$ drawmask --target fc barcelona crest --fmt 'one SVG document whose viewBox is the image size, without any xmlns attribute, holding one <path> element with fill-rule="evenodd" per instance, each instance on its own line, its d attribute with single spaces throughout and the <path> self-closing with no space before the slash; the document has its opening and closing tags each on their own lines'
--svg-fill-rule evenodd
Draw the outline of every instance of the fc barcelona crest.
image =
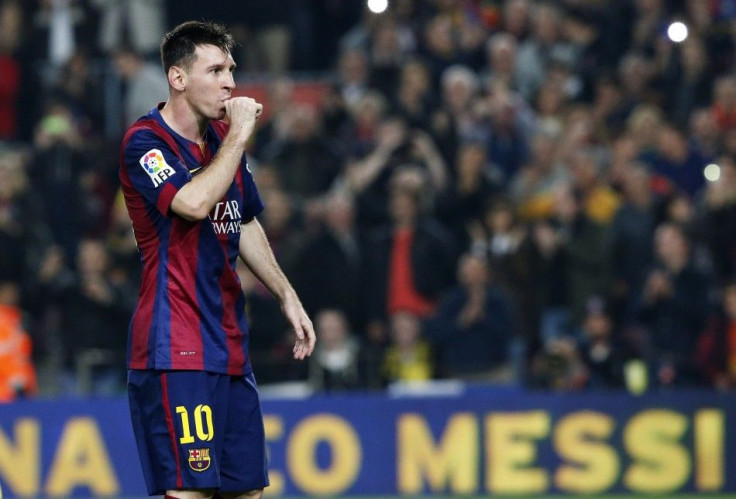
<svg viewBox="0 0 736 499">
<path fill-rule="evenodd" d="M 189 453 L 188 462 L 191 469 L 195 471 L 200 472 L 207 470 L 209 467 L 211 462 L 210 455 L 210 448 L 204 448 L 202 449 L 189 449 Z"/>
</svg>

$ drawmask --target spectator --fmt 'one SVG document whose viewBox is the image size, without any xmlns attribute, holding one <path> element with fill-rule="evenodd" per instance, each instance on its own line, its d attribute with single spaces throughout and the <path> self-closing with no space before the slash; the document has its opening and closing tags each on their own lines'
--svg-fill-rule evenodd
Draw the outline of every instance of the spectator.
<svg viewBox="0 0 736 499">
<path fill-rule="evenodd" d="M 678 60 L 673 62 L 671 69 L 667 75 L 669 111 L 674 125 L 681 129 L 688 127 L 690 117 L 695 109 L 708 105 L 711 101 L 712 85 L 711 86 L 712 76 L 709 70 L 709 63 L 704 42 L 700 39 L 691 36 L 680 45 L 679 56 Z"/>
<path fill-rule="evenodd" d="M 719 128 L 722 132 L 736 125 L 736 77 L 729 75 L 725 75 L 716 79 L 713 84 L 713 89 L 714 99 L 711 105 L 711 110 Z"/>
<path fill-rule="evenodd" d="M 652 374 L 651 379 L 660 386 L 685 386 L 699 384 L 703 381 L 696 363 L 698 338 L 704 329 L 709 304 L 708 287 L 708 277 L 692 265 L 690 249 L 690 240 L 681 228 L 671 223 L 659 225 L 655 232 L 655 246 L 656 264 L 647 277 L 639 307 L 639 319 L 648 328 L 649 340 L 647 358 Z"/>
<path fill-rule="evenodd" d="M 488 139 L 487 133 L 482 126 L 479 115 L 474 108 L 475 103 L 480 91 L 480 81 L 476 74 L 467 66 L 459 65 L 451 65 L 441 73 L 441 106 L 432 117 L 433 127 L 432 133 L 439 138 L 447 149 L 445 153 L 453 157 L 456 151 L 457 143 L 469 140 Z"/>
<path fill-rule="evenodd" d="M 434 373 L 434 364 L 429 343 L 422 336 L 422 323 L 416 315 L 405 311 L 393 312 L 390 318 L 390 336 L 391 340 L 386 350 L 381 368 L 385 383 L 404 382 L 418 382 L 432 380 Z"/>
<path fill-rule="evenodd" d="M 539 219 L 551 216 L 554 204 L 554 192 L 558 187 L 566 182 L 569 176 L 563 167 L 557 163 L 556 154 L 556 147 L 559 136 L 549 131 L 541 130 L 534 135 L 531 144 L 531 156 L 529 160 L 514 176 L 509 186 L 509 192 L 523 219 Z"/>
<path fill-rule="evenodd" d="M 402 66 L 406 58 L 405 47 L 402 43 L 402 34 L 399 26 L 388 20 L 378 24 L 372 33 L 369 55 L 371 71 L 370 78 L 370 87 L 379 91 L 384 95 L 389 96 L 398 85 Z"/>
<path fill-rule="evenodd" d="M 388 105 L 386 100 L 380 92 L 374 91 L 368 91 L 360 100 L 357 106 L 353 107 L 349 116 L 350 123 L 345 123 L 338 132 L 341 138 L 348 143 L 347 152 L 350 157 L 365 157 L 377 144 L 380 125 L 386 116 Z"/>
<path fill-rule="evenodd" d="M 503 31 L 508 33 L 514 37 L 517 41 L 525 41 L 531 31 L 531 12 L 532 8 L 530 0 L 510 0 L 503 3 L 502 22 Z"/>
<path fill-rule="evenodd" d="M 736 165 L 731 156 L 723 156 L 716 161 L 719 166 L 719 177 L 714 181 L 708 183 L 704 193 L 702 222 L 704 241 L 707 241 L 713 261 L 715 271 L 722 284 L 736 274 L 736 230 Z"/>
<path fill-rule="evenodd" d="M 425 200 L 432 198 L 446 187 L 448 180 L 447 167 L 437 145 L 428 134 L 420 130 L 408 129 L 405 122 L 398 117 L 390 116 L 383 120 L 378 126 L 375 146 L 369 154 L 361 159 L 349 161 L 345 171 L 343 180 L 356 198 L 358 209 L 358 223 L 361 228 L 376 227 L 390 220 L 387 210 L 389 204 L 388 195 L 390 191 L 391 180 L 401 168 L 411 164 L 413 170 L 420 172 L 419 177 L 427 177 L 427 183 L 423 185 Z"/>
<path fill-rule="evenodd" d="M 534 355 L 529 372 L 529 383 L 532 388 L 549 390 L 560 392 L 582 391 L 587 381 L 587 369 L 581 357 L 574 339 L 568 335 L 549 339 L 541 350 Z"/>
<path fill-rule="evenodd" d="M 433 100 L 431 80 L 428 68 L 421 60 L 415 58 L 402 65 L 398 87 L 394 97 L 399 113 L 411 128 L 427 128 L 430 121 Z"/>
<path fill-rule="evenodd" d="M 532 132 L 532 116 L 529 105 L 516 94 L 501 86 L 494 86 L 487 99 L 486 118 L 489 122 L 490 133 L 489 142 L 489 155 L 493 160 L 499 166 L 505 180 L 512 178 L 527 160 L 529 153 L 528 138 Z"/>
<path fill-rule="evenodd" d="M 554 218 L 538 224 L 534 230 L 534 242 L 542 261 L 538 284 L 546 289 L 543 304 L 541 331 L 543 341 L 570 334 L 580 326 L 588 296 L 605 296 L 610 282 L 610 262 L 605 229 L 591 220 L 584 212 L 580 195 L 568 186 L 563 186 L 556 193 Z"/>
<path fill-rule="evenodd" d="M 454 180 L 449 188 L 441 192 L 438 197 L 436 207 L 437 218 L 453 233 L 460 246 L 465 247 L 469 244 L 469 228 L 480 223 L 485 205 L 497 190 L 497 185 L 492 178 L 498 175 L 488 160 L 487 151 L 483 143 L 469 141 L 461 145 L 458 151 L 454 166 Z"/>
<path fill-rule="evenodd" d="M 513 318 L 515 314 L 507 297 L 499 287 L 492 283 L 486 259 L 482 256 L 466 253 L 460 259 L 458 265 L 458 283 L 442 294 L 436 312 L 428 322 L 426 333 L 437 353 L 439 373 L 442 377 L 461 378 L 508 383 L 513 381 L 511 346 L 517 331 Z"/>
<path fill-rule="evenodd" d="M 290 78 L 282 77 L 271 82 L 268 87 L 268 97 L 265 102 L 268 112 L 259 121 L 252 147 L 252 155 L 258 159 L 263 159 L 264 151 L 271 143 L 279 143 L 286 140 L 291 121 L 291 110 L 296 104 L 294 98 L 295 84 Z"/>
<path fill-rule="evenodd" d="M 721 288 L 721 293 L 719 305 L 709 318 L 705 329 L 698 344 L 697 363 L 708 380 L 721 390 L 733 389 L 736 385 L 736 282 L 728 281 Z"/>
<path fill-rule="evenodd" d="M 125 45 L 126 41 L 131 43 L 131 51 L 146 56 L 157 54 L 161 40 L 165 32 L 164 24 L 166 12 L 164 0 L 128 0 L 124 2 L 105 0 L 91 0 L 92 5 L 99 10 L 101 17 L 99 25 L 98 46 L 106 53 L 113 53 L 119 47 Z"/>
<path fill-rule="evenodd" d="M 125 46 L 121 46 L 113 51 L 114 66 L 118 74 L 125 82 L 126 87 L 124 99 L 124 128 L 128 127 L 139 118 L 146 115 L 160 102 L 164 102 L 168 96 L 168 81 L 160 66 L 147 62 L 145 58 L 133 49 Z"/>
<path fill-rule="evenodd" d="M 506 32 L 500 32 L 491 36 L 487 42 L 486 51 L 486 66 L 481 73 L 481 75 L 484 85 L 488 88 L 495 84 L 502 84 L 509 89 L 518 90 L 516 78 L 516 67 L 517 39 L 512 35 Z M 516 1 L 511 3 L 528 3 Z"/>
<path fill-rule="evenodd" d="M 62 343 L 66 353 L 68 391 L 72 393 L 106 395 L 124 393 L 125 375 L 124 362 L 128 319 L 135 305 L 135 287 L 127 288 L 112 281 L 110 273 L 111 260 L 103 241 L 92 239 L 82 239 L 78 248 L 75 279 L 70 282 L 58 281 L 52 296 L 62 304 Z"/>
<path fill-rule="evenodd" d="M 353 389 L 363 387 L 360 344 L 357 338 L 352 335 L 346 316 L 336 309 L 324 309 L 315 315 L 315 331 L 317 335 L 318 341 L 314 354 L 310 359 L 309 366 L 309 383 L 315 389 L 330 392 Z"/>
<path fill-rule="evenodd" d="M 587 371 L 586 388 L 591 389 L 607 388 L 612 389 L 623 389 L 625 385 L 624 371 L 626 363 L 630 355 L 621 343 L 614 333 L 614 324 L 613 319 L 604 301 L 597 297 L 591 297 L 587 304 L 585 318 L 582 323 L 580 338 L 580 355 Z"/>
<path fill-rule="evenodd" d="M 339 76 L 338 77 L 338 87 L 348 109 L 358 104 L 361 98 L 369 89 L 370 75 L 370 70 L 368 66 L 368 58 L 366 53 L 359 49 L 345 49 L 340 55 L 338 65 Z"/>
<path fill-rule="evenodd" d="M 0 279 L 15 282 L 24 291 L 33 279 L 40 261 L 44 246 L 49 243 L 49 230 L 44 221 L 38 197 L 32 194 L 30 181 L 27 174 L 27 154 L 18 151 L 0 150 Z"/>
<path fill-rule="evenodd" d="M 18 102 L 22 86 L 22 80 L 21 61 L 15 56 L 21 41 L 22 19 L 22 12 L 19 4 L 15 2 L 3 2 L 0 7 L 0 140 L 15 139 L 19 131 Z"/>
<path fill-rule="evenodd" d="M 96 175 L 92 152 L 84 143 L 76 122 L 67 106 L 61 103 L 55 103 L 50 106 L 37 127 L 34 141 L 35 153 L 29 172 L 30 178 L 35 190 L 43 204 L 44 220 L 51 231 L 54 243 L 62 247 L 67 263 L 76 261 L 77 245 L 79 240 L 101 224 L 101 218 L 105 215 L 101 201 L 93 190 L 96 182 Z"/>
<path fill-rule="evenodd" d="M 630 323 L 648 272 L 654 260 L 653 237 L 659 214 L 658 200 L 651 188 L 651 177 L 645 164 L 638 162 L 630 162 L 623 177 L 623 187 L 624 203 L 617 211 L 612 222 L 610 235 L 613 283 L 612 295 L 621 320 L 625 323 Z"/>
<path fill-rule="evenodd" d="M 360 329 L 363 324 L 363 313 L 361 305 L 363 301 L 362 278 L 364 259 L 362 242 L 355 224 L 354 204 L 352 198 L 344 192 L 334 191 L 326 197 L 322 211 L 323 221 L 319 231 L 305 242 L 296 257 L 293 274 L 295 287 L 302 299 L 303 304 L 310 316 L 315 317 L 318 312 L 324 309 L 336 309 L 345 314 L 349 323 L 355 328 Z M 318 283 L 319 291 L 314 293 L 314 283 Z"/>
<path fill-rule="evenodd" d="M 369 341 L 382 344 L 387 338 L 385 321 L 387 317 L 398 311 L 410 312 L 421 318 L 426 318 L 434 312 L 439 293 L 452 283 L 452 276 L 456 257 L 455 242 L 444 228 L 426 215 L 422 203 L 422 194 L 427 192 L 422 175 L 414 168 L 405 168 L 396 171 L 391 182 L 390 202 L 391 222 L 378 228 L 369 235 L 366 248 L 365 287 L 367 330 Z"/>
<path fill-rule="evenodd" d="M 703 174 L 704 167 L 711 162 L 712 158 L 705 157 L 689 143 L 686 140 L 683 134 L 670 125 L 665 125 L 658 130 L 657 149 L 641 155 L 641 159 L 650 164 L 653 171 L 668 186 L 670 191 L 677 189 L 686 192 L 690 197 L 696 194 L 705 186 L 705 178 Z"/>
<path fill-rule="evenodd" d="M 316 197 L 326 192 L 339 174 L 341 165 L 341 153 L 320 134 L 320 118 L 316 110 L 311 106 L 303 104 L 289 110 L 290 121 L 286 127 L 286 133 L 282 140 L 273 140 L 263 152 L 261 159 L 270 163 L 278 170 L 283 186 L 287 193 L 303 201 Z"/>
<path fill-rule="evenodd" d="M 77 50 L 60 69 L 61 79 L 54 88 L 55 98 L 67 106 L 78 125 L 80 134 L 87 139 L 95 139 L 100 137 L 103 130 L 104 120 L 103 112 L 104 108 L 103 83 L 93 73 L 92 62 L 88 54 L 81 50 Z"/>
<path fill-rule="evenodd" d="M 20 291 L 17 282 L 0 280 L 0 403 L 7 403 L 18 399 L 36 395 L 38 391 L 35 368 L 32 361 L 32 342 L 24 327 L 22 313 L 19 307 Z"/>
<path fill-rule="evenodd" d="M 624 132 L 626 119 L 630 110 L 626 107 L 622 90 L 620 84 L 614 77 L 605 74 L 597 78 L 593 86 L 593 94 L 592 113 L 595 126 L 599 131 L 601 136 L 607 141 L 613 141 L 615 137 L 619 137 Z"/>
<path fill-rule="evenodd" d="M 528 351 L 536 350 L 539 345 L 538 340 L 542 293 L 536 281 L 541 262 L 534 246 L 530 232 L 526 224 L 522 223 L 509 200 L 501 198 L 489 203 L 484 211 L 483 225 L 471 231 L 473 252 L 486 255 L 493 275 L 493 281 L 511 301 L 515 314 L 513 320 L 517 325 L 518 338 Z"/>
<path fill-rule="evenodd" d="M 36 61 L 50 64 L 50 69 L 58 69 L 68 62 L 75 52 L 79 44 L 84 44 L 86 40 L 92 40 L 95 36 L 95 29 L 93 17 L 90 12 L 80 0 L 45 0 L 40 2 L 28 24 L 33 27 L 29 37 L 33 47 L 34 57 Z M 51 72 L 51 83 L 56 81 Z"/>
<path fill-rule="evenodd" d="M 688 132 L 690 145 L 700 154 L 705 157 L 716 157 L 722 152 L 723 146 L 722 142 L 723 138 L 719 130 L 713 114 L 706 108 L 699 108 L 691 111 Z"/>
<path fill-rule="evenodd" d="M 420 47 L 420 54 L 427 62 L 432 78 L 434 87 L 438 88 L 443 74 L 446 69 L 453 65 L 461 62 L 461 56 L 459 47 L 453 29 L 453 20 L 447 13 L 438 13 L 430 19 L 424 24 Z"/>
<path fill-rule="evenodd" d="M 570 169 L 574 189 L 580 193 L 581 198 L 586 215 L 591 221 L 604 226 L 609 225 L 619 206 L 620 202 L 618 194 L 603 181 L 602 166 L 600 159 L 593 149 L 580 149 L 572 154 Z"/>
<path fill-rule="evenodd" d="M 572 53 L 571 48 L 561 38 L 563 15 L 559 9 L 551 4 L 536 4 L 532 11 L 532 32 L 530 37 L 520 45 L 516 62 L 516 71 L 519 93 L 528 101 L 538 91 L 545 79 L 553 57 L 570 57 Z"/>
</svg>

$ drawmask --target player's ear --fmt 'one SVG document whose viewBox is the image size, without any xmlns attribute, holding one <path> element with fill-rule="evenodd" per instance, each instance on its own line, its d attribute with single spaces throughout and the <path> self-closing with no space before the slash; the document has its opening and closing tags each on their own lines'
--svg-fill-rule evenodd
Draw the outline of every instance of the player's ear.
<svg viewBox="0 0 736 499">
<path fill-rule="evenodd" d="M 185 71 L 181 68 L 177 66 L 170 66 L 168 73 L 168 81 L 170 86 L 176 90 L 180 91 L 184 91 L 186 87 L 186 80 L 187 76 Z"/>
</svg>

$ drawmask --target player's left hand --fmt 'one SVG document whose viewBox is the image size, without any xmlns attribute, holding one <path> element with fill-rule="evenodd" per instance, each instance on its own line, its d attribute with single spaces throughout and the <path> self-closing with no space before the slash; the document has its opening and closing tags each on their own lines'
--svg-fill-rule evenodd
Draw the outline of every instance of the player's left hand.
<svg viewBox="0 0 736 499">
<path fill-rule="evenodd" d="M 294 295 L 286 298 L 282 304 L 282 310 L 287 320 L 290 324 L 296 335 L 296 339 L 293 351 L 294 358 L 298 360 L 302 360 L 311 355 L 314 350 L 316 342 L 316 337 L 312 323 L 298 298 Z"/>
</svg>

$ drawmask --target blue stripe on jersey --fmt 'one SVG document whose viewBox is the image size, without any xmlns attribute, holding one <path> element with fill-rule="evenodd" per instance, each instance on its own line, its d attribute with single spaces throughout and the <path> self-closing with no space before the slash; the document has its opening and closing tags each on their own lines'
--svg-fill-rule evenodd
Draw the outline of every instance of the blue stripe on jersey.
<svg viewBox="0 0 736 499">
<path fill-rule="evenodd" d="M 200 324 L 202 331 L 202 347 L 205 366 L 223 361 L 222 354 L 227 354 L 226 336 L 221 333 L 222 329 L 223 308 L 222 291 L 219 285 L 219 279 L 213 279 L 209 276 L 204 276 L 197 273 L 197 298 L 201 306 Z M 203 227 L 199 242 L 198 259 L 198 268 L 205 268 L 214 275 L 221 276 L 224 265 L 224 256 L 219 242 L 217 238 L 209 227 Z"/>
<path fill-rule="evenodd" d="M 162 369 L 171 368 L 171 305 L 168 290 L 168 261 L 169 239 L 171 227 L 171 223 L 160 223 L 163 227 L 158 230 L 159 236 L 159 243 L 158 254 L 159 262 L 156 279 L 156 298 L 154 306 L 152 322 L 148 340 L 149 352 L 155 352 L 155 356 L 149 356 L 149 367 Z M 163 345 L 168 347 L 157 348 Z"/>
</svg>

